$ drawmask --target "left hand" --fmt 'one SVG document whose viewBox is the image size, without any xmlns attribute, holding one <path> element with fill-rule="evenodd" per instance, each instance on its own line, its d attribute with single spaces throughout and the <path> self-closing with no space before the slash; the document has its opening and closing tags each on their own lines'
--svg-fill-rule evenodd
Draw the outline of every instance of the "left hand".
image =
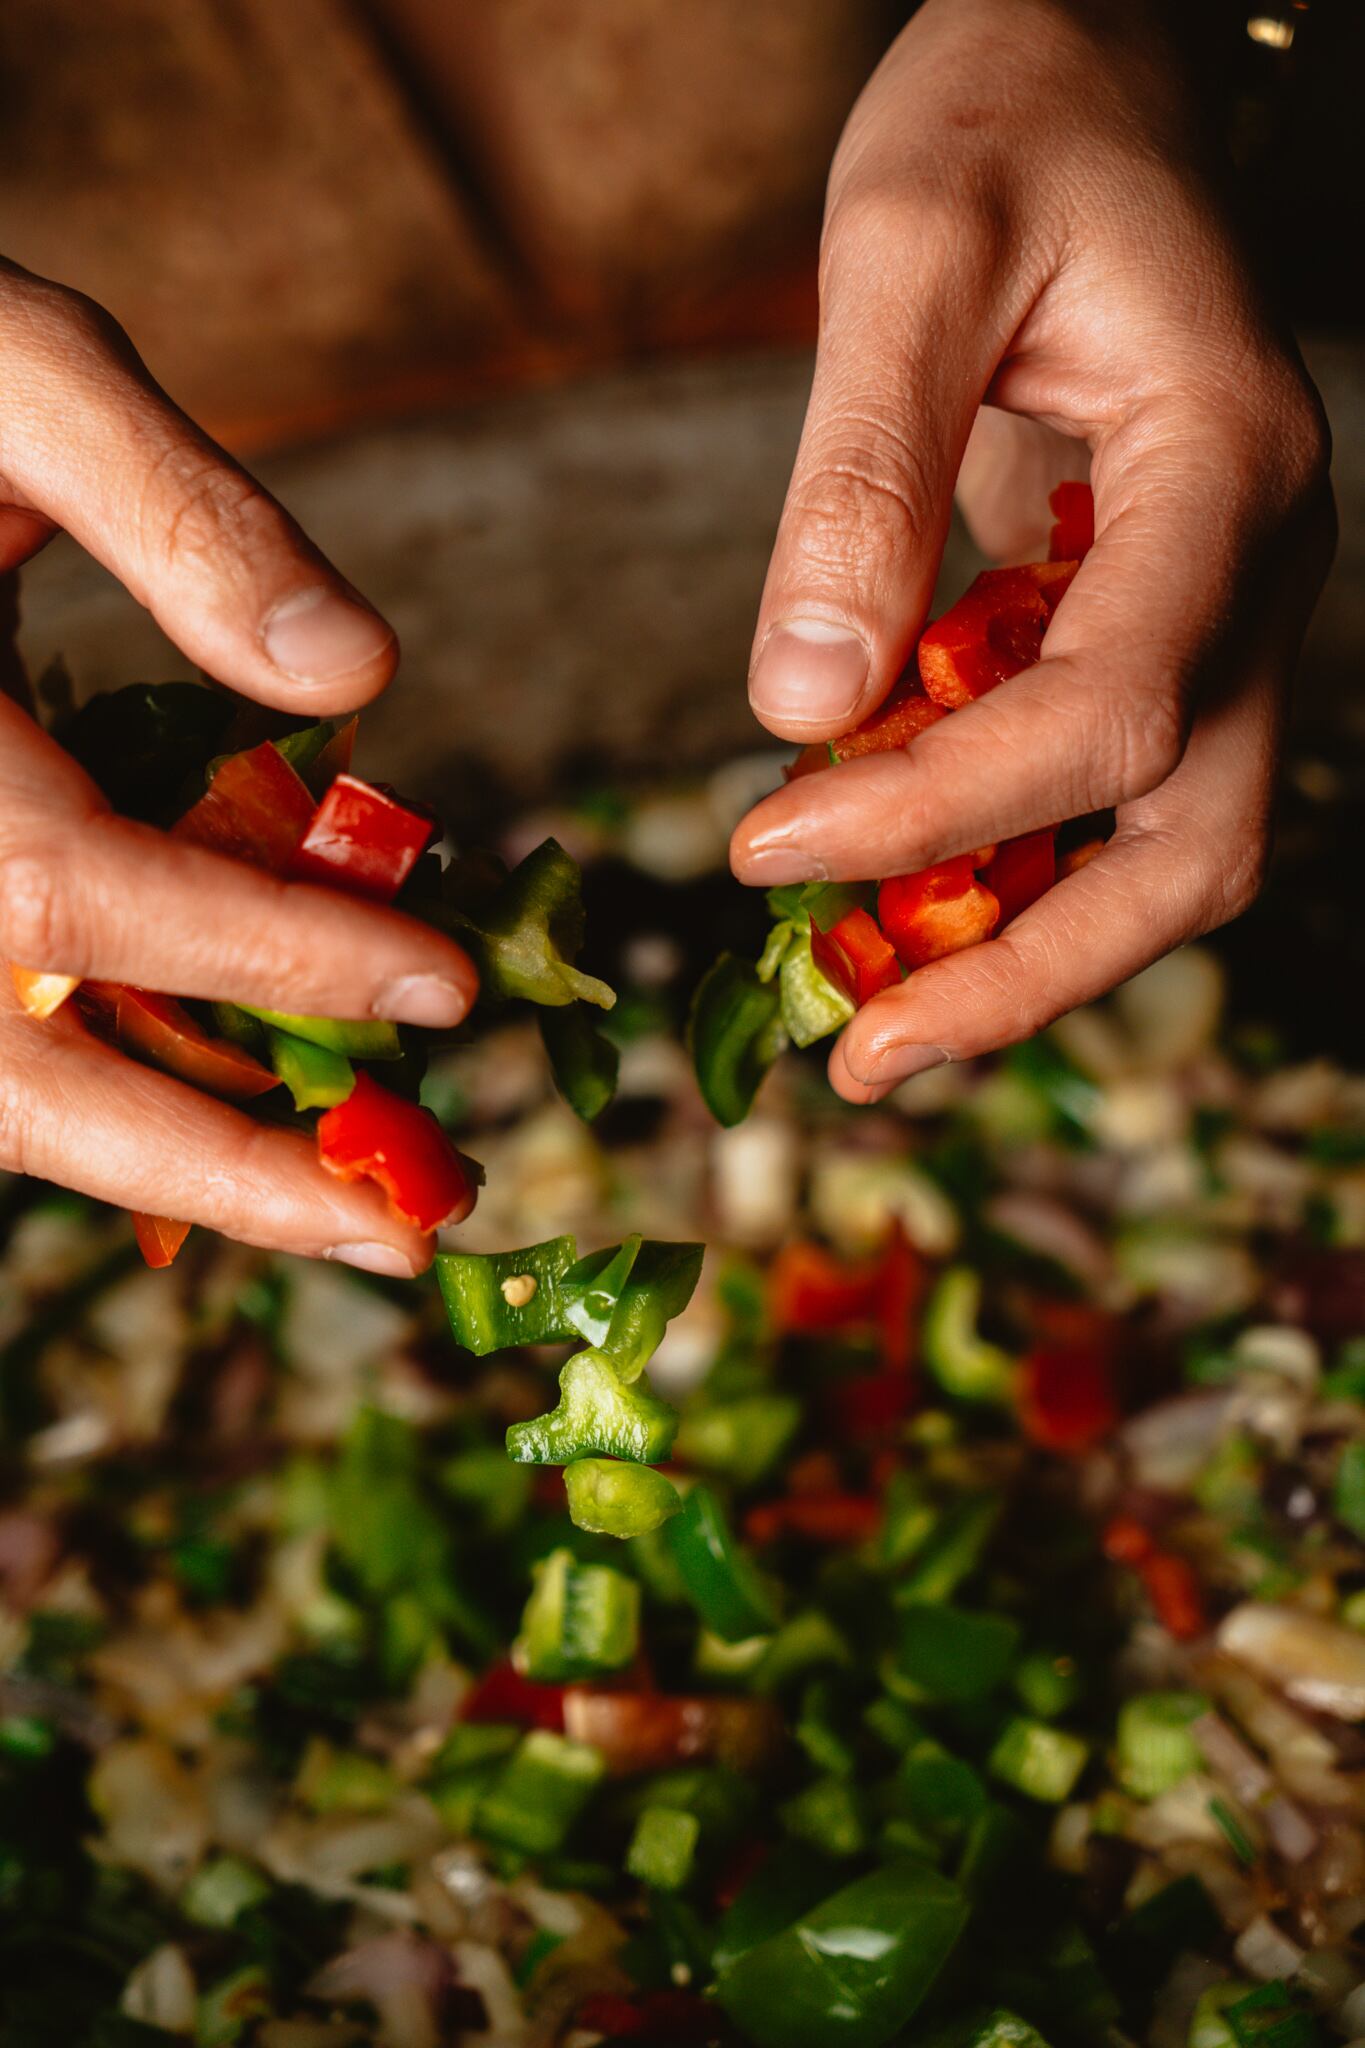
<svg viewBox="0 0 1365 2048">
<path fill-rule="evenodd" d="M 1016 558 L 1042 554 L 1050 485 L 1092 468 L 1098 539 L 1050 626 L 1040 664 L 921 734 L 912 747 L 802 778 L 765 800 L 736 830 L 731 859 L 741 881 L 764 886 L 809 879 L 878 879 L 1109 806 L 1118 828 L 1106 849 L 988 942 L 926 966 L 861 1009 L 830 1055 L 832 1085 L 850 1101 L 871 1102 L 917 1070 L 1016 1041 L 1249 906 L 1264 872 L 1282 702 L 1331 551 L 1333 526 L 1322 410 L 1295 353 L 1262 308 L 1202 163 L 1201 118 L 1155 6 L 1136 0 L 926 0 L 855 107 L 832 169 L 822 262 L 821 332 L 813 393 L 759 616 L 749 694 L 758 717 L 780 736 L 805 743 L 851 730 L 879 704 L 910 657 L 931 601 L 955 478 L 969 524 L 987 551 Z"/>
</svg>

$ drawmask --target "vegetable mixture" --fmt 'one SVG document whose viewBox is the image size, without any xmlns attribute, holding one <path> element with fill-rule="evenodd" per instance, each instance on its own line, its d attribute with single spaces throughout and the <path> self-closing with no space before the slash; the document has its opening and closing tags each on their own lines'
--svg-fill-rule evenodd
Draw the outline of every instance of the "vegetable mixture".
<svg viewBox="0 0 1365 2048">
<path fill-rule="evenodd" d="M 0 1293 L 0 2039 L 30 2048 L 361 2048 L 936 2044 L 934 2048 L 1313 2048 L 1365 2034 L 1365 1082 L 1324 1063 L 1287 1066 L 1262 1034 L 1224 1028 L 1216 961 L 1191 950 L 1003 1057 L 919 1077 L 874 1111 L 847 1111 L 801 1057 L 783 1058 L 747 1123 L 720 1131 L 701 1103 L 670 1012 L 685 969 L 649 930 L 620 940 L 622 998 L 609 1021 L 620 1094 L 590 1128 L 549 1085 L 534 1023 L 513 1007 L 428 1062 L 422 1098 L 455 1145 L 486 1160 L 488 1189 L 429 1283 L 403 1286 L 193 1239 L 170 1274 L 141 1272 L 126 1221 L 83 1201 L 9 1184 Z M 552 973 L 533 855 L 481 926 L 514 994 Z"/>
</svg>

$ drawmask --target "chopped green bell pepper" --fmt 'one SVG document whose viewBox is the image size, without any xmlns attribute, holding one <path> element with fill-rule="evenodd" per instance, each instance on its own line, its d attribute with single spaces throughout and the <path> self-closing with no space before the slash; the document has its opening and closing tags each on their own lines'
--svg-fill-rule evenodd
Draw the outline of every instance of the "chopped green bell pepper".
<svg viewBox="0 0 1365 2048">
<path fill-rule="evenodd" d="M 572 1522 L 580 1529 L 619 1538 L 638 1537 L 661 1526 L 682 1507 L 682 1497 L 669 1479 L 649 1466 L 595 1457 L 574 1460 L 564 1468 L 564 1480 Z"/>
<path fill-rule="evenodd" d="M 1192 1731 L 1192 1723 L 1209 1710 L 1210 1702 L 1204 1695 L 1192 1692 L 1148 1692 L 1125 1701 L 1119 1712 L 1116 1734 L 1118 1775 L 1125 1789 L 1138 1799 L 1152 1801 L 1191 1773 L 1202 1769 L 1203 1753 Z"/>
<path fill-rule="evenodd" d="M 769 1589 L 751 1560 L 737 1545 L 718 1501 L 709 1488 L 700 1484 L 691 1490 L 680 1512 L 667 1525 L 663 1538 L 676 1564 L 688 1598 L 708 1629 L 724 1640 L 732 1642 L 773 1631 L 778 1618 Z"/>
<path fill-rule="evenodd" d="M 372 1061 L 397 1060 L 403 1056 L 397 1025 L 385 1020 L 347 1020 L 282 1013 L 240 1002 L 236 1007 L 263 1024 L 349 1059 Z"/>
<path fill-rule="evenodd" d="M 447 919 L 477 961 L 483 996 L 494 999 L 521 998 L 543 1006 L 564 1007 L 578 1000 L 608 1009 L 616 1002 L 615 993 L 607 984 L 578 970 L 573 963 L 585 937 L 579 865 L 552 839 L 548 839 L 509 874 L 491 883 L 481 876 L 473 887 L 466 871 L 452 871 L 449 886 L 455 898 L 446 905 Z"/>
<path fill-rule="evenodd" d="M 761 2048 L 878 2048 L 901 2030 L 922 2001 L 965 1930 L 971 1908 L 957 1885 L 921 1863 L 898 1860 L 854 1881 L 805 1913 L 786 1929 L 748 1949 L 719 1971 L 717 1997 L 735 2024 Z"/>
<path fill-rule="evenodd" d="M 1089 1748 L 1083 1737 L 1019 1715 L 1008 1723 L 991 1752 L 989 1763 L 992 1773 L 1028 1797 L 1046 1804 L 1060 1804 L 1068 1799 L 1088 1760 Z"/>
<path fill-rule="evenodd" d="M 521 1249 L 497 1254 L 438 1253 L 435 1263 L 438 1280 L 455 1342 L 480 1357 L 504 1348 L 568 1340 L 575 1334 L 566 1324 L 559 1285 L 578 1257 L 572 1236 L 561 1236 Z"/>
<path fill-rule="evenodd" d="M 508 1454 L 518 1463 L 565 1464 L 581 1456 L 596 1455 L 628 1459 L 643 1464 L 659 1463 L 669 1456 L 677 1426 L 677 1414 L 642 1383 L 626 1385 L 609 1358 L 590 1348 L 570 1359 L 560 1372 L 560 1402 L 551 1413 L 510 1427 L 506 1439 Z"/>
<path fill-rule="evenodd" d="M 331 1107 L 346 1100 L 355 1086 L 355 1073 L 350 1061 L 341 1054 L 274 1028 L 267 1027 L 267 1041 L 271 1066 L 292 1096 L 296 1111 Z"/>
<path fill-rule="evenodd" d="M 700 1831 L 700 1821 L 691 1812 L 664 1805 L 650 1805 L 640 1816 L 626 1854 L 626 1868 L 629 1874 L 653 1889 L 675 1891 L 686 1886 L 692 1874 Z"/>
<path fill-rule="evenodd" d="M 905 1608 L 898 1623 L 894 1667 L 900 1683 L 897 1689 L 913 1700 L 965 1702 L 984 1698 L 1002 1682 L 1015 1652 L 1019 1633 L 1017 1625 L 1007 1617 L 924 1603 Z"/>
<path fill-rule="evenodd" d="M 950 1267 L 940 1278 L 927 1304 L 922 1328 L 925 1363 L 944 1390 L 956 1398 L 969 1401 L 1009 1402 L 1016 1374 L 1015 1361 L 1003 1349 L 979 1336 L 977 1328 L 982 1296 L 981 1278 L 967 1266 Z"/>
<path fill-rule="evenodd" d="M 534 1730 L 523 1739 L 479 1803 L 475 1819 L 478 1832 L 489 1839 L 532 1856 L 541 1856 L 559 1849 L 605 1773 L 605 1762 L 597 1750 L 549 1731 Z"/>
<path fill-rule="evenodd" d="M 677 1442 L 678 1456 L 688 1465 L 716 1473 L 742 1487 L 752 1486 L 778 1463 L 798 1429 L 802 1415 L 801 1402 L 791 1395 L 774 1392 L 753 1394 L 728 1401 L 695 1403 L 684 1411 Z"/>
<path fill-rule="evenodd" d="M 621 1056 L 617 1048 L 595 1025 L 587 1008 L 579 1001 L 563 1007 L 542 1007 L 539 1016 L 540 1031 L 557 1088 L 580 1119 L 590 1123 L 597 1119 L 615 1098 Z"/>
<path fill-rule="evenodd" d="M 719 957 L 698 985 L 692 1001 L 687 1037 L 700 1092 L 711 1114 L 725 1127 L 735 1126 L 747 1116 L 761 1082 L 788 1042 L 781 1018 L 779 989 L 760 981 L 753 965 L 728 952 Z"/>
<path fill-rule="evenodd" d="M 839 1030 L 854 1016 L 856 1007 L 851 998 L 822 972 L 813 959 L 809 931 L 794 934 L 784 951 L 779 973 L 780 1019 L 787 1036 L 798 1047 L 807 1047 Z"/>
<path fill-rule="evenodd" d="M 629 1665 L 638 1647 L 640 1588 L 638 1582 L 608 1566 L 579 1562 L 568 1549 L 555 1549 L 534 1568 L 534 1587 L 523 1613 L 513 1658 L 517 1668 L 532 1680 L 557 1683 L 597 1676 Z"/>
</svg>

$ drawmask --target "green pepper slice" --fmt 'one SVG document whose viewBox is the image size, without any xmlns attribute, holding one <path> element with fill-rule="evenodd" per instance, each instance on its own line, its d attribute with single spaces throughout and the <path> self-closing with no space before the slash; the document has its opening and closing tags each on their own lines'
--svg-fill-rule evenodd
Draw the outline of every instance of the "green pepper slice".
<svg viewBox="0 0 1365 2048">
<path fill-rule="evenodd" d="M 531 1246 L 499 1254 L 439 1253 L 434 1264 L 453 1336 L 460 1346 L 480 1357 L 507 1347 L 568 1340 L 574 1333 L 565 1323 L 560 1283 L 577 1261 L 574 1237 L 565 1235 Z"/>
<path fill-rule="evenodd" d="M 295 1109 L 301 1112 L 314 1108 L 327 1108 L 345 1101 L 355 1087 L 355 1073 L 350 1061 L 341 1054 L 267 1026 L 267 1041 L 271 1065 L 292 1096 Z"/>
<path fill-rule="evenodd" d="M 560 1400 L 553 1412 L 510 1427 L 506 1439 L 508 1454 L 517 1463 L 566 1464 L 581 1456 L 597 1454 L 651 1464 L 663 1461 L 671 1450 L 678 1420 L 676 1413 L 641 1383 L 625 1385 L 608 1357 L 589 1348 L 567 1361 L 560 1374 Z"/>
<path fill-rule="evenodd" d="M 396 1025 L 386 1020 L 347 1020 L 291 1014 L 239 1003 L 236 1007 L 265 1025 L 350 1059 L 382 1061 L 401 1059 L 403 1050 Z"/>
<path fill-rule="evenodd" d="M 618 1048 L 598 1029 L 581 1001 L 564 1007 L 542 1008 L 539 1014 L 540 1032 L 556 1086 L 580 1120 L 590 1123 L 596 1120 L 612 1102 L 616 1091 L 620 1060 Z"/>
<path fill-rule="evenodd" d="M 564 1481 L 572 1522 L 580 1529 L 619 1538 L 637 1537 L 658 1528 L 682 1507 L 681 1497 L 671 1481 L 651 1467 L 623 1461 L 592 1457 L 574 1460 L 565 1468 Z"/>
<path fill-rule="evenodd" d="M 778 1616 L 767 1586 L 751 1560 L 738 1546 L 718 1501 L 708 1486 L 693 1487 L 680 1513 L 668 1524 L 664 1539 L 675 1562 L 688 1597 L 709 1631 L 731 1643 L 774 1631 Z"/>
<path fill-rule="evenodd" d="M 720 956 L 699 984 L 694 994 L 687 1030 L 688 1044 L 701 1094 L 712 1115 L 726 1128 L 737 1124 L 747 1116 L 761 1082 L 787 1044 L 777 985 L 762 982 L 751 964 L 728 952 Z"/>
</svg>

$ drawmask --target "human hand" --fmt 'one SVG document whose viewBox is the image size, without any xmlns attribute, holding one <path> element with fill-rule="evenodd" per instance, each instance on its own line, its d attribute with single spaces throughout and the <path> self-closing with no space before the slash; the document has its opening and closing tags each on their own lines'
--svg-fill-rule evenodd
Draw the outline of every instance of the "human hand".
<svg viewBox="0 0 1365 2048">
<path fill-rule="evenodd" d="M 193 661 L 249 698 L 316 718 L 355 709 L 380 693 L 397 666 L 396 638 L 262 489 L 181 415 L 153 383 L 114 321 L 76 293 L 0 265 L 0 576 L 17 568 L 61 526 L 118 576 Z M 4 694 L 0 694 L 0 956 L 28 967 L 208 999 L 234 999 L 289 1012 L 453 1027 L 476 993 L 475 969 L 457 945 L 411 918 L 316 887 L 287 883 L 114 814 L 89 777 Z M 25 1015 L 0 969 L 0 1167 L 44 1177 L 129 1207 L 207 1225 L 247 1241 L 407 1277 L 428 1263 L 432 1241 L 394 1218 L 377 1186 L 341 1183 L 321 1168 L 310 1136 L 262 1125 L 94 1039 L 67 1010 L 42 1024 Z"/>
<path fill-rule="evenodd" d="M 874 1101 L 911 1073 L 1022 1038 L 1249 906 L 1265 868 L 1281 706 L 1334 540 L 1326 430 L 1315 391 L 1259 301 L 1218 203 L 1194 105 L 1152 7 L 1100 0 L 926 0 L 850 116 L 832 171 L 822 256 L 821 329 L 814 390 L 759 614 L 749 692 L 770 730 L 800 743 L 837 736 L 867 717 L 901 674 L 928 613 L 956 480 L 965 516 L 985 551 L 1017 559 L 1042 553 L 1049 487 L 1091 466 L 1098 537 L 1047 633 L 1040 664 L 923 732 L 910 747 L 800 778 L 759 805 L 736 830 L 731 857 L 740 880 L 764 886 L 809 879 L 878 879 L 1109 806 L 1118 826 L 1106 849 L 988 942 L 930 964 L 867 1004 L 844 1030 L 829 1059 L 832 1085 L 851 1101 Z"/>
</svg>

